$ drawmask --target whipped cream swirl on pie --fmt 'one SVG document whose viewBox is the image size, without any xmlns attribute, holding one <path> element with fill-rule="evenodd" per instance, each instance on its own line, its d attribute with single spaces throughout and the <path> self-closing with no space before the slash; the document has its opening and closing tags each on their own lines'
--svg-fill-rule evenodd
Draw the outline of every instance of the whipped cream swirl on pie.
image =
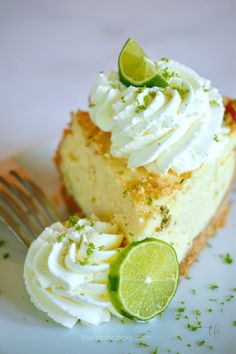
<svg viewBox="0 0 236 354">
<path fill-rule="evenodd" d="M 214 161 L 221 155 L 228 141 L 228 129 L 223 125 L 224 108 L 222 98 L 217 89 L 212 87 L 210 81 L 203 78 L 187 67 L 169 59 L 162 59 L 156 63 L 158 73 L 168 82 L 168 87 L 163 89 L 159 87 L 147 88 L 143 87 L 139 88 L 133 86 L 127 87 L 121 83 L 117 72 L 111 72 L 107 74 L 101 73 L 95 86 L 91 91 L 89 112 L 92 120 L 102 131 L 111 132 L 111 145 L 110 152 L 115 157 L 125 159 L 130 168 L 144 167 L 148 170 L 159 174 L 166 173 L 171 169 L 179 174 L 196 169 L 203 163 Z"/>
<path fill-rule="evenodd" d="M 24 270 L 24 277 L 27 290 L 34 305 L 40 310 L 48 314 L 52 319 L 69 328 L 72 328 L 78 320 L 91 324 L 96 325 L 100 323 L 109 321 L 112 313 L 120 317 L 110 302 L 106 287 L 107 278 L 111 261 L 116 255 L 124 237 L 119 233 L 116 225 L 98 221 L 93 221 L 86 219 L 78 219 L 74 217 L 65 224 L 58 222 L 45 229 L 41 235 L 32 243 L 27 254 Z"/>
</svg>

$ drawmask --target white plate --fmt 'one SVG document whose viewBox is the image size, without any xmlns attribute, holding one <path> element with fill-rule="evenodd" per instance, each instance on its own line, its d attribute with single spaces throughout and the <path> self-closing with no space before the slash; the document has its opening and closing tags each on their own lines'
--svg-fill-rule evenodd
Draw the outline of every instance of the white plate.
<svg viewBox="0 0 236 354">
<path fill-rule="evenodd" d="M 152 353 L 156 346 L 160 347 L 158 353 L 178 353 L 208 353 L 231 354 L 235 353 L 235 343 L 236 329 L 233 325 L 233 321 L 236 321 L 235 304 L 235 298 L 230 301 L 225 300 L 230 294 L 236 297 L 236 293 L 232 289 L 236 287 L 236 279 L 235 275 L 236 265 L 236 192 L 234 190 L 232 207 L 227 226 L 210 242 L 213 247 L 204 250 L 199 257 L 199 261 L 191 267 L 191 279 L 182 279 L 175 297 L 162 317 L 149 324 L 140 324 L 129 321 L 124 324 L 114 318 L 110 323 L 101 325 L 97 327 L 85 327 L 78 323 L 72 330 L 68 330 L 48 319 L 46 315 L 38 311 L 30 302 L 24 286 L 22 277 L 23 267 L 26 250 L 17 242 L 4 225 L 0 225 L 0 239 L 6 240 L 6 245 L 0 249 L 0 354 L 45 354 L 100 353 L 105 354 Z M 55 144 L 44 145 L 23 153 L 15 159 L 25 165 L 51 196 L 55 195 L 59 188 L 57 176 L 52 161 Z M 196 323 L 193 311 L 197 309 L 201 311 L 202 327 L 194 331 L 187 329 L 185 325 Z M 228 252 L 233 256 L 233 264 L 224 264 L 220 256 Z M 186 308 L 183 314 L 190 318 L 176 320 L 176 310 L 180 307 Z M 220 286 L 215 290 L 209 289 L 212 282 Z M 3 253 L 10 252 L 10 258 L 3 260 Z M 207 343 L 200 347 L 197 342 L 203 340 Z M 140 346 L 140 342 L 147 343 L 150 347 Z M 215 349 L 209 349 L 208 345 L 212 345 Z M 210 307 L 213 312 L 207 312 Z M 143 338 L 137 338 L 143 333 Z M 217 299 L 217 301 L 210 301 L 210 299 Z M 193 289 L 197 292 L 194 296 Z M 224 305 L 219 304 L 224 300 Z M 180 336 L 182 340 L 176 337 Z"/>
</svg>

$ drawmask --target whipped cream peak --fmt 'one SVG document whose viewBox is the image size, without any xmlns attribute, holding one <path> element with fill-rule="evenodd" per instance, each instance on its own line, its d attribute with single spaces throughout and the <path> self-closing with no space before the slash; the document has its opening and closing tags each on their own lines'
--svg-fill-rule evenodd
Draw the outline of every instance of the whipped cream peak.
<svg viewBox="0 0 236 354">
<path fill-rule="evenodd" d="M 98 80 L 91 92 L 89 113 L 92 120 L 102 131 L 111 132 L 111 144 L 110 153 L 115 157 L 123 159 L 127 162 L 128 167 L 135 168 L 142 166 L 148 170 L 158 174 L 167 173 L 170 169 L 179 174 L 196 169 L 206 162 L 215 161 L 221 154 L 228 142 L 228 129 L 223 125 L 224 108 L 222 98 L 217 89 L 212 87 L 210 81 L 201 77 L 191 69 L 170 59 L 162 59 L 155 63 L 158 73 L 169 83 L 167 88 L 154 87 L 150 88 L 144 87 L 139 88 L 132 86 L 127 87 L 121 83 L 117 72 L 100 73 Z"/>
<path fill-rule="evenodd" d="M 119 251 L 123 240 L 123 235 L 119 233 L 118 227 L 110 223 L 102 222 L 95 219 L 78 219 L 74 217 L 65 224 L 58 222 L 45 229 L 42 233 L 31 245 L 27 254 L 24 269 L 24 277 L 27 290 L 34 305 L 40 310 L 47 313 L 52 319 L 69 328 L 72 328 L 78 320 L 90 324 L 96 325 L 100 323 L 109 321 L 111 313 L 120 316 L 113 307 L 111 303 L 107 292 L 106 285 L 110 264 Z"/>
</svg>

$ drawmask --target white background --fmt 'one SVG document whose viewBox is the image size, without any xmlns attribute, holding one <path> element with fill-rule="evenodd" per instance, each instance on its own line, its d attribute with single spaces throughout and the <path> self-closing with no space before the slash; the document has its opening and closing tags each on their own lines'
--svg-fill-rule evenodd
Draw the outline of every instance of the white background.
<svg viewBox="0 0 236 354">
<path fill-rule="evenodd" d="M 200 74 L 212 80 L 213 84 L 219 88 L 222 94 L 236 97 L 235 59 L 235 25 L 236 21 L 235 10 L 235 0 L 141 0 L 99 0 L 0 0 L 0 159 L 7 157 L 22 149 L 37 143 L 58 138 L 69 119 L 69 111 L 79 108 L 86 109 L 89 90 L 96 80 L 99 71 L 117 67 L 117 55 L 125 41 L 130 35 L 137 39 L 149 55 L 156 59 L 168 56 L 190 66 Z"/>
</svg>

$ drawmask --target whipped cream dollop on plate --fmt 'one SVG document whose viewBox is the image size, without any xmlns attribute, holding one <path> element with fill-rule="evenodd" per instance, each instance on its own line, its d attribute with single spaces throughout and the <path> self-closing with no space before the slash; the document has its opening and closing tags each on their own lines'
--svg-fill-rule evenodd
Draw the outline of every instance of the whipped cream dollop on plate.
<svg viewBox="0 0 236 354">
<path fill-rule="evenodd" d="M 170 169 L 179 174 L 196 169 L 206 162 L 214 162 L 222 153 L 228 143 L 228 129 L 223 125 L 224 108 L 222 98 L 217 89 L 212 87 L 210 81 L 203 78 L 189 68 L 173 60 L 163 58 L 156 63 L 157 71 L 169 84 L 166 88 L 156 87 L 148 88 L 131 86 L 127 87 L 121 83 L 117 72 L 100 73 L 98 80 L 91 92 L 89 113 L 92 121 L 102 130 L 111 133 L 111 144 L 110 153 L 115 157 L 124 159 L 130 168 L 144 167 L 148 170 L 158 174 L 167 173 Z"/>
<path fill-rule="evenodd" d="M 38 309 L 46 313 L 55 321 L 71 329 L 79 319 L 84 323 L 96 325 L 102 322 L 108 322 L 112 314 L 121 317 L 114 308 L 110 302 L 107 290 L 106 285 L 110 264 L 119 251 L 124 236 L 118 232 L 117 226 L 110 223 L 102 222 L 96 220 L 80 219 L 76 217 L 72 217 L 65 223 L 58 222 L 45 229 L 42 233 L 31 245 L 26 257 L 24 269 L 24 276 L 26 287 L 32 302 Z"/>
</svg>

